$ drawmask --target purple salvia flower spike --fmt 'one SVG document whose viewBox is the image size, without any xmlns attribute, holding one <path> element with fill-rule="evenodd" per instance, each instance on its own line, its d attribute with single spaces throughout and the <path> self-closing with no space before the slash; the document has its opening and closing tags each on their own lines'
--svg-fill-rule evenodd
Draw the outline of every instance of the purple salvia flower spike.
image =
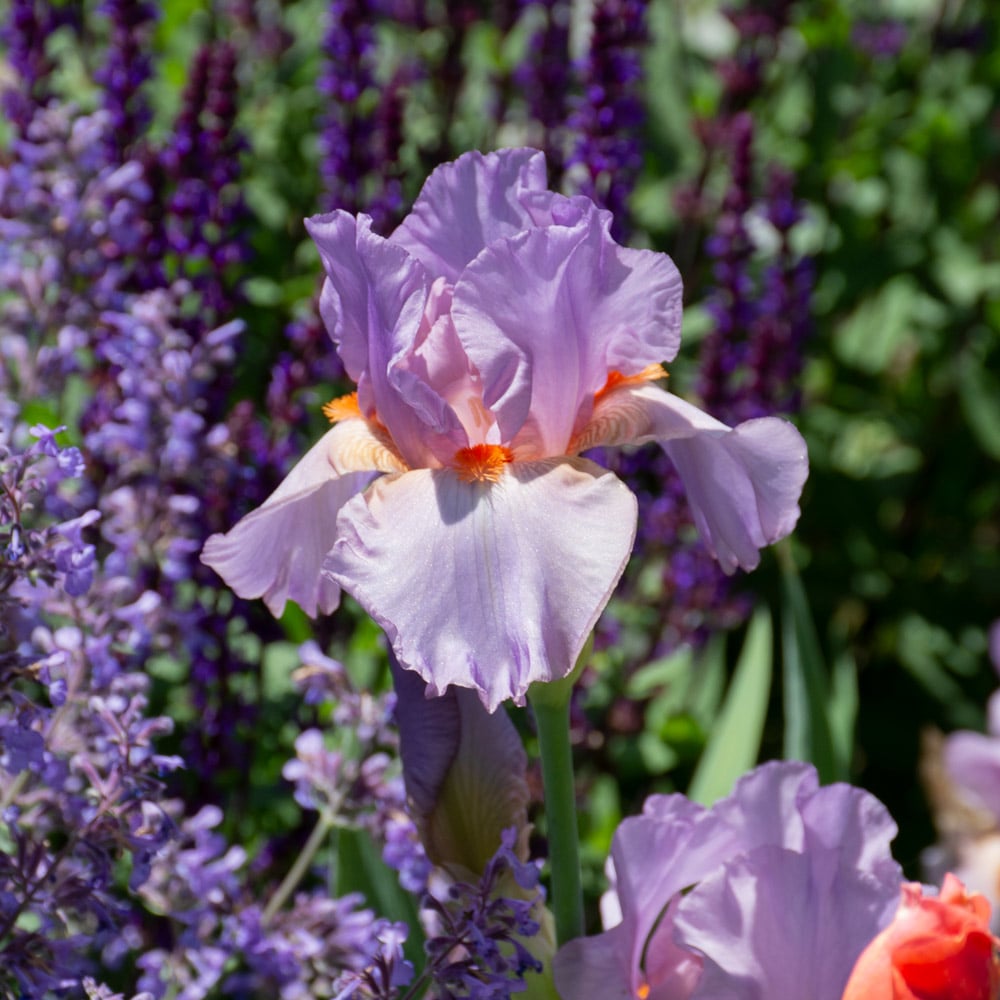
<svg viewBox="0 0 1000 1000">
<path fill-rule="evenodd" d="M 568 162 L 567 177 L 576 180 L 575 188 L 612 212 L 614 219 L 612 233 L 618 239 L 627 229 L 627 202 L 641 168 L 642 157 L 639 133 L 645 114 L 639 91 L 642 51 L 646 44 L 645 0 L 596 0 L 593 10 L 589 53 L 582 71 L 583 94 L 568 124 L 579 137 Z"/>
</svg>

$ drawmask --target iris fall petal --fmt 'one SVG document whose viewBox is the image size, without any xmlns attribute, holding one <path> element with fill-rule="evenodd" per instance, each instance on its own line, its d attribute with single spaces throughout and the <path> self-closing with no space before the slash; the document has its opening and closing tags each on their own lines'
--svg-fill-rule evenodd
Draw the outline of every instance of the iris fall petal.
<svg viewBox="0 0 1000 1000">
<path fill-rule="evenodd" d="M 670 457 L 682 479 L 696 525 L 710 552 L 727 572 L 757 567 L 760 549 L 789 534 L 799 518 L 798 500 L 808 473 L 808 458 L 804 440 L 792 424 L 780 418 L 766 417 L 747 421 L 732 429 L 673 394 L 649 385 L 617 389 L 595 412 L 595 423 L 600 422 L 605 408 L 610 413 L 607 431 L 586 445 L 621 443 L 626 440 L 636 444 L 657 440 Z"/>
<path fill-rule="evenodd" d="M 523 703 L 529 683 L 562 677 L 575 661 L 628 560 L 636 525 L 636 501 L 615 476 L 582 459 L 509 464 L 497 483 L 464 482 L 450 470 L 417 470 L 379 481 L 345 508 L 338 537 L 323 569 L 338 585 L 348 585 L 352 594 L 385 629 L 401 665 L 423 676 L 433 693 L 442 693 L 449 684 L 476 688 L 490 712 L 508 697 Z"/>
<path fill-rule="evenodd" d="M 336 426 L 313 446 L 265 503 L 238 522 L 228 533 L 210 536 L 203 549 L 202 561 L 216 570 L 239 596 L 249 599 L 262 597 L 270 611 L 278 617 L 288 599 L 297 602 L 309 615 L 332 612 L 339 603 L 340 587 L 320 574 L 321 566 L 336 537 L 336 520 L 340 509 L 378 474 L 373 471 L 356 471 L 340 476 L 331 465 L 331 450 L 340 433 Z"/>
</svg>

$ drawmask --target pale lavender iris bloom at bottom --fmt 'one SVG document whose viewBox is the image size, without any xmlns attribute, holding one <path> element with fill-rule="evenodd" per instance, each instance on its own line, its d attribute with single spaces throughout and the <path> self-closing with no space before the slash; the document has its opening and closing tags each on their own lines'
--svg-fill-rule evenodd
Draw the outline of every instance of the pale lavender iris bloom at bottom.
<svg viewBox="0 0 1000 1000">
<path fill-rule="evenodd" d="M 636 533 L 636 500 L 615 476 L 579 455 L 597 446 L 659 442 L 677 466 L 705 543 L 727 572 L 757 566 L 760 549 L 792 531 L 807 470 L 805 442 L 789 423 L 775 418 L 754 419 L 732 429 L 652 384 L 680 347 L 682 282 L 667 255 L 622 247 L 610 235 L 611 217 L 583 196 L 567 197 L 547 190 L 544 156 L 531 149 L 508 149 L 485 155 L 472 152 L 432 173 L 408 217 L 388 239 L 373 233 L 369 216 L 336 212 L 307 220 L 326 272 L 320 311 L 358 393 L 327 406 L 333 426 L 269 499 L 226 534 L 210 538 L 202 555 L 242 597 L 262 597 L 276 615 L 291 598 L 311 614 L 333 611 L 343 587 L 384 627 L 401 666 L 419 673 L 434 696 L 452 685 L 475 689 L 490 712 L 505 698 L 523 702 L 529 684 L 568 675 L 624 568 Z"/>
<path fill-rule="evenodd" d="M 679 795 L 655 795 L 647 799 L 642 816 L 624 820 L 615 835 L 609 864 L 614 886 L 602 906 L 609 929 L 596 936 L 571 941 L 559 950 L 554 961 L 555 984 L 564 1000 L 809 1000 L 839 1000 L 858 954 L 891 919 L 897 907 L 902 874 L 888 847 L 897 829 L 884 807 L 867 792 L 842 784 L 820 788 L 812 766 L 789 762 L 766 764 L 740 779 L 731 795 L 708 810 Z"/>
</svg>

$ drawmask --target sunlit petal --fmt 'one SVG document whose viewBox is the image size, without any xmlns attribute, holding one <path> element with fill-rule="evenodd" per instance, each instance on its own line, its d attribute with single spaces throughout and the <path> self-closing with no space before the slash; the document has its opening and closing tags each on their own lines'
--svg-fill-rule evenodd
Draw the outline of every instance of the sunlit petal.
<svg viewBox="0 0 1000 1000">
<path fill-rule="evenodd" d="M 443 276 L 453 284 L 468 263 L 493 241 L 516 234 L 534 224 L 531 211 L 521 202 L 530 191 L 550 202 L 553 193 L 548 192 L 544 155 L 533 149 L 505 149 L 487 154 L 471 151 L 452 163 L 442 164 L 428 178 L 410 213 L 390 238 L 391 242 L 404 248 L 432 274 Z"/>
<path fill-rule="evenodd" d="M 679 344 L 682 286 L 676 267 L 666 255 L 620 247 L 608 234 L 606 220 L 594 209 L 572 227 L 556 226 L 530 230 L 491 246 L 471 263 L 456 286 L 452 314 L 458 335 L 474 365 L 482 375 L 485 405 L 497 415 L 502 439 L 538 456 L 564 453 L 581 421 L 588 418 L 594 397 L 614 370 L 629 375 L 675 356 Z"/>
<path fill-rule="evenodd" d="M 476 688 L 490 711 L 507 697 L 522 703 L 529 683 L 567 675 L 625 566 L 635 536 L 636 500 L 616 477 L 583 460 L 550 460 L 508 465 L 496 482 L 465 482 L 448 470 L 418 470 L 382 480 L 347 506 L 341 518 L 341 533 L 325 565 L 335 582 L 346 587 L 386 630 L 400 664 L 419 673 L 437 694 L 450 685 Z"/>
<path fill-rule="evenodd" d="M 399 453 L 410 467 L 438 463 L 434 457 L 433 436 L 462 430 L 458 420 L 435 387 L 415 376 L 409 363 L 424 328 L 426 307 L 436 301 L 431 297 L 430 282 L 421 264 L 404 250 L 372 232 L 370 217 L 337 212 L 307 220 L 307 227 L 319 249 L 327 276 L 319 307 L 349 374 L 358 384 L 359 405 L 364 416 L 378 419 L 388 430 Z"/>
<path fill-rule="evenodd" d="M 288 599 L 297 602 L 309 615 L 332 612 L 339 603 L 340 588 L 319 570 L 336 537 L 336 520 L 340 509 L 378 475 L 378 471 L 353 471 L 343 475 L 336 473 L 331 460 L 336 441 L 345 433 L 338 426 L 330 430 L 300 461 L 264 504 L 239 521 L 228 533 L 212 535 L 205 544 L 201 561 L 215 569 L 239 596 L 249 599 L 262 597 L 273 614 L 280 616 Z"/>
<path fill-rule="evenodd" d="M 731 861 L 680 902 L 674 921 L 675 940 L 705 957 L 705 966 L 691 1000 L 714 1000 L 720 996 L 736 1000 L 800 1000 L 805 996 L 819 1000 L 839 1000 L 856 958 L 893 915 L 899 878 L 878 879 L 837 857 L 836 848 L 804 854 L 768 844 Z"/>
<path fill-rule="evenodd" d="M 747 421 L 732 429 L 673 394 L 650 385 L 617 389 L 598 403 L 591 422 L 573 444 L 577 447 L 656 441 L 663 447 L 681 475 L 696 525 L 708 549 L 726 572 L 757 567 L 760 549 L 791 533 L 800 514 L 798 502 L 809 468 L 805 442 L 791 423 L 779 418 L 761 418 Z"/>
</svg>

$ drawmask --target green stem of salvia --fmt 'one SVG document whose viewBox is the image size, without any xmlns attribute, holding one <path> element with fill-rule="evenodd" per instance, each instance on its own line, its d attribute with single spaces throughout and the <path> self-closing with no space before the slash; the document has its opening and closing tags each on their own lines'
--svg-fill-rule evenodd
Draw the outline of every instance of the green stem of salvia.
<svg viewBox="0 0 1000 1000">
<path fill-rule="evenodd" d="M 559 946 L 584 933 L 584 917 L 579 856 L 579 840 L 571 745 L 569 736 L 570 698 L 574 677 L 552 683 L 533 685 L 529 693 L 538 731 L 544 790 L 545 815 L 547 820 L 552 894 L 551 904 Z"/>
<path fill-rule="evenodd" d="M 326 809 L 321 814 L 307 841 L 292 866 L 268 903 L 262 914 L 262 922 L 266 925 L 284 905 L 295 890 L 308 870 L 317 852 L 328 836 L 334 825 L 332 813 Z"/>
</svg>

